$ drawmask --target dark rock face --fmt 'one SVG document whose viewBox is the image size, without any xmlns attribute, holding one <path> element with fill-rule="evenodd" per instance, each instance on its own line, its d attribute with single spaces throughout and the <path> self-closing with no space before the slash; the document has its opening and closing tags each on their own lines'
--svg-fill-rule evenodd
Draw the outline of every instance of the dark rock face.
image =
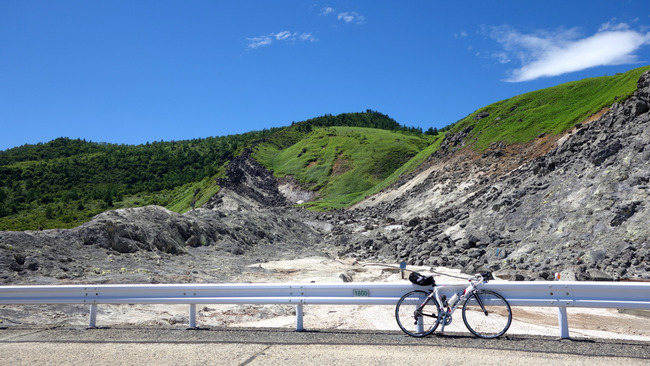
<svg viewBox="0 0 650 366">
<path fill-rule="evenodd" d="M 235 203 L 232 199 L 229 205 L 225 205 L 230 208 L 237 207 L 235 208 L 249 210 L 264 207 L 280 207 L 287 206 L 289 203 L 286 199 L 279 191 L 278 186 L 278 182 L 270 171 L 267 170 L 250 156 L 252 150 L 246 149 L 242 154 L 234 159 L 228 167 L 226 178 L 219 180 L 218 184 L 222 187 L 222 190 L 209 201 L 204 207 L 210 209 L 212 209 L 224 206 L 224 197 L 229 198 L 234 198 L 228 192 L 234 192 L 237 199 Z"/>
</svg>

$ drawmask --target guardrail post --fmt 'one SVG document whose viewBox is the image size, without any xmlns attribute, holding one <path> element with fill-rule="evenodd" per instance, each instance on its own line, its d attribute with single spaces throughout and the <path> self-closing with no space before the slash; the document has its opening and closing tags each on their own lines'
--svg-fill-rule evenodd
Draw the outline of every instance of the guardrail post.
<svg viewBox="0 0 650 366">
<path fill-rule="evenodd" d="M 196 304 L 190 304 L 189 311 L 189 327 L 192 328 L 197 328 L 196 325 Z"/>
<path fill-rule="evenodd" d="M 303 331 L 305 330 L 303 326 L 303 304 L 299 302 L 296 306 L 296 331 Z"/>
<path fill-rule="evenodd" d="M 558 307 L 558 319 L 560 331 L 560 335 L 562 339 L 566 339 L 570 338 L 569 333 L 567 311 L 566 307 Z"/>
<path fill-rule="evenodd" d="M 424 331 L 424 320 L 422 316 L 420 316 L 416 319 L 417 323 L 417 332 L 419 333 L 423 333 Z M 443 327 L 444 329 L 444 325 L 443 323 Z"/>
<path fill-rule="evenodd" d="M 558 307 L 558 321 L 560 332 L 560 336 L 562 339 L 566 339 L 570 338 L 569 335 L 568 322 L 567 311 L 566 307 Z M 558 271 L 554 276 L 555 281 L 560 281 L 561 275 Z M 568 291 L 566 295 L 569 295 Z"/>
<path fill-rule="evenodd" d="M 92 303 L 90 309 L 89 324 L 89 328 L 96 328 L 96 321 L 97 309 L 97 305 L 96 303 Z"/>
</svg>

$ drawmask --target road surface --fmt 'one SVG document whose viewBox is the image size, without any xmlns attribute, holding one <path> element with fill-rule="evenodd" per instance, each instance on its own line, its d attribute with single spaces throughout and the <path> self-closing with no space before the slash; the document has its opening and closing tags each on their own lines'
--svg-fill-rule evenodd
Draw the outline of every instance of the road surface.
<svg viewBox="0 0 650 366">
<path fill-rule="evenodd" d="M 364 331 L 328 330 L 297 332 L 287 329 L 179 329 L 165 329 L 133 327 L 87 329 L 81 328 L 20 328 L 8 327 L 0 330 L 0 365 L 7 365 L 218 365 L 474 365 L 590 365 L 650 365 L 650 343 L 624 340 L 590 339 L 567 339 L 522 335 L 508 335 L 498 340 L 483 340 L 464 334 L 435 335 L 422 339 L 411 338 L 395 331 Z"/>
</svg>

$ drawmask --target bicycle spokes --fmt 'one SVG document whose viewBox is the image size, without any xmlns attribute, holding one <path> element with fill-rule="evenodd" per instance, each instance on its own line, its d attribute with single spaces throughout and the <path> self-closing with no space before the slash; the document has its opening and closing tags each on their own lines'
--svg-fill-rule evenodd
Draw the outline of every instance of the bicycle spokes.
<svg viewBox="0 0 650 366">
<path fill-rule="evenodd" d="M 395 314 L 398 325 L 406 334 L 416 337 L 421 337 L 429 334 L 435 330 L 438 325 L 438 308 L 436 300 L 428 297 L 428 293 L 421 291 L 413 291 L 406 294 L 399 300 L 395 310 Z"/>
<path fill-rule="evenodd" d="M 510 326 L 512 318 L 511 310 L 507 301 L 500 295 L 491 291 L 482 290 L 474 293 L 467 299 L 463 306 L 463 319 L 468 329 L 477 336 L 484 338 L 495 338 L 504 334 Z"/>
</svg>

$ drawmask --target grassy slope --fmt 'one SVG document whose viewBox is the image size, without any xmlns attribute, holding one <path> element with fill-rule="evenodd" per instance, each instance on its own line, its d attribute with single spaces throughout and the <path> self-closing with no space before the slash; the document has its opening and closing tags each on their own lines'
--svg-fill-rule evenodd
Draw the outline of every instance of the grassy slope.
<svg viewBox="0 0 650 366">
<path fill-rule="evenodd" d="M 364 198 L 377 193 L 394 183 L 402 176 L 410 173 L 418 167 L 432 154 L 439 149 L 440 145 L 444 138 L 444 134 L 440 134 L 433 137 L 433 143 L 428 146 L 417 154 L 407 162 L 396 170 L 385 179 L 365 192 L 363 197 L 360 196 L 356 199 L 350 202 L 349 206 L 359 202 Z"/>
<path fill-rule="evenodd" d="M 192 201 L 194 201 L 194 207 L 199 207 L 208 202 L 211 197 L 218 193 L 221 187 L 216 183 L 217 179 L 223 177 L 225 168 L 221 167 L 216 175 L 205 178 L 199 182 L 189 183 L 181 187 L 176 188 L 172 194 L 172 202 L 166 206 L 169 210 L 181 213 L 184 213 L 190 210 L 192 206 Z"/>
<path fill-rule="evenodd" d="M 308 189 L 318 192 L 323 199 L 308 204 L 317 209 L 327 209 L 345 207 L 352 202 L 365 197 L 365 192 L 377 185 L 425 148 L 428 144 L 427 138 L 422 135 L 418 136 L 383 130 L 355 127 L 330 127 L 326 128 L 315 128 L 305 139 L 281 151 L 269 144 L 258 144 L 254 157 L 279 177 L 292 175 Z"/>
<path fill-rule="evenodd" d="M 646 66 L 619 75 L 580 80 L 524 94 L 489 105 L 476 111 L 460 121 L 452 128 L 451 133 L 457 132 L 471 125 L 475 126 L 469 138 L 474 139 L 474 148 L 480 150 L 487 148 L 493 142 L 501 141 L 510 144 L 530 141 L 542 134 L 558 134 L 572 127 L 603 108 L 626 99 L 635 91 L 637 82 L 641 74 L 650 68 Z M 478 120 L 473 119 L 482 112 L 490 113 L 488 117 Z"/>
</svg>

